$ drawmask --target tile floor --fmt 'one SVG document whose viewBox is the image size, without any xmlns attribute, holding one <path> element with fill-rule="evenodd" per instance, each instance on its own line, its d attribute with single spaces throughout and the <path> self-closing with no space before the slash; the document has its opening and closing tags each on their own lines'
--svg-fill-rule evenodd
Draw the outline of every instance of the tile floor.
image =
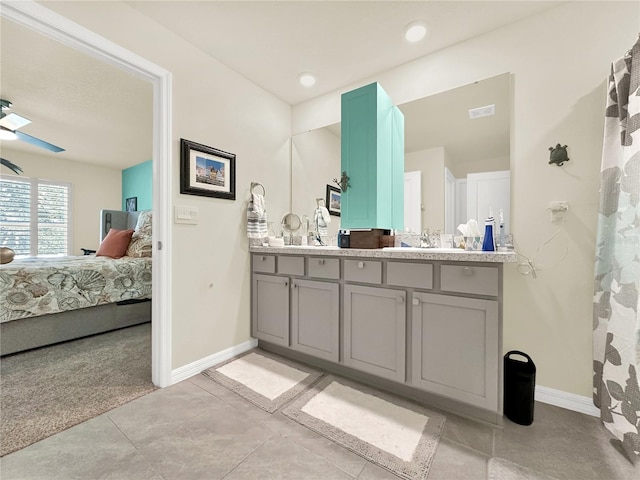
<svg viewBox="0 0 640 480">
<path fill-rule="evenodd" d="M 394 475 L 318 435 L 278 413 L 268 414 L 200 374 L 175 385 L 154 392 L 0 459 L 0 476 L 2 480 L 23 479 L 124 479 L 128 480 L 267 479 L 398 479 Z M 504 428 L 494 428 L 449 414 L 429 475 L 428 480 L 487 479 L 487 462 L 494 455 L 561 480 L 640 480 L 640 463 L 634 466 L 615 447 L 597 418 L 537 403 L 534 423 L 530 426 L 520 426 L 505 420 Z"/>
</svg>

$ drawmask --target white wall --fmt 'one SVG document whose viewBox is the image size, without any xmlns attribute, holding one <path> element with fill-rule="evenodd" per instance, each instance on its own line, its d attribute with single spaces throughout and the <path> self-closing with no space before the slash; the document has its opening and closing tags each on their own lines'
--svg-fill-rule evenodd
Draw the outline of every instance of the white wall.
<svg viewBox="0 0 640 480">
<path fill-rule="evenodd" d="M 445 195 L 444 186 L 445 150 L 443 146 L 434 148 L 405 154 L 405 171 L 421 171 L 422 221 L 422 231 L 429 229 L 431 231 L 439 230 L 443 233 L 445 228 L 444 211 Z"/>
<path fill-rule="evenodd" d="M 173 286 L 172 297 L 172 370 L 187 365 L 250 339 L 250 284 L 248 244 L 245 231 L 246 205 L 251 180 L 265 185 L 268 212 L 287 212 L 289 203 L 290 189 L 289 141 L 291 124 L 291 110 L 289 106 L 122 2 L 42 2 L 45 6 L 99 34 L 171 72 L 173 76 L 173 126 L 172 204 L 197 207 L 199 211 L 198 225 L 172 225 Z M 236 201 L 179 194 L 180 137 L 236 154 Z"/>
<path fill-rule="evenodd" d="M 514 264 L 505 266 L 504 297 L 504 350 L 519 349 L 530 354 L 538 366 L 537 384 L 585 396 L 591 396 L 592 360 L 592 314 L 593 274 L 606 80 L 611 62 L 621 57 L 634 43 L 640 30 L 640 2 L 589 1 L 567 3 L 541 14 L 440 51 L 377 76 L 293 107 L 293 132 L 303 131 L 338 122 L 340 115 L 340 92 L 378 80 L 395 102 L 399 104 L 505 72 L 512 72 L 514 83 L 511 153 L 512 179 L 512 231 L 520 252 L 532 256 L 542 240 L 554 230 L 545 210 L 551 200 L 567 200 L 570 205 L 565 237 L 560 235 L 539 261 L 549 267 L 539 272 L 537 280 L 519 274 Z M 563 168 L 548 164 L 549 148 L 557 143 L 568 144 L 570 160 Z M 560 264 L 556 260 L 562 256 L 564 237 L 568 243 L 568 255 Z"/>
<path fill-rule="evenodd" d="M 41 156 L 11 149 L 3 146 L 1 154 L 23 169 L 21 176 L 71 183 L 72 188 L 72 255 L 82 255 L 80 248 L 97 249 L 100 241 L 100 210 L 105 209 L 121 210 L 121 170 L 66 160 L 45 155 Z M 3 168 L 2 174 L 13 174 L 10 170 Z"/>
</svg>

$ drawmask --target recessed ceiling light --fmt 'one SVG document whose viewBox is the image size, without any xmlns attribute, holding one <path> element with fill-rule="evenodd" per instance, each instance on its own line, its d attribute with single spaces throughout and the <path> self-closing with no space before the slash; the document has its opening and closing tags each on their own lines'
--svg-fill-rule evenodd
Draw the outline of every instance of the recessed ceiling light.
<svg viewBox="0 0 640 480">
<path fill-rule="evenodd" d="M 312 87 L 316 83 L 316 79 L 314 75 L 310 73 L 301 73 L 298 77 L 298 79 L 301 85 L 308 88 L 308 87 Z"/>
<path fill-rule="evenodd" d="M 426 36 L 427 32 L 427 24 L 423 21 L 414 21 L 405 27 L 405 39 L 409 42 L 413 43 L 417 42 L 421 40 Z"/>
</svg>

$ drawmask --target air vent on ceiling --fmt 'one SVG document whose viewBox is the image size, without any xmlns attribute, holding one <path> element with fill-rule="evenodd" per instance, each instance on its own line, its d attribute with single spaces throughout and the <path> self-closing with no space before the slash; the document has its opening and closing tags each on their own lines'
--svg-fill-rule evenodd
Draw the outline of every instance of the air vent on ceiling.
<svg viewBox="0 0 640 480">
<path fill-rule="evenodd" d="M 470 119 L 475 119 L 483 117 L 495 115 L 495 104 L 489 105 L 468 110 Z"/>
</svg>

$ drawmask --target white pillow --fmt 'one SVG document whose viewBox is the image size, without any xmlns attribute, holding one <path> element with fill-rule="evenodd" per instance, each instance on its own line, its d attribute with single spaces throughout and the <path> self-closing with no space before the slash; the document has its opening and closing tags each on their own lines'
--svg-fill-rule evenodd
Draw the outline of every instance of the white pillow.
<svg viewBox="0 0 640 480">
<path fill-rule="evenodd" d="M 134 232 L 125 256 L 136 257 L 152 257 L 152 210 L 147 210 L 140 212 Z"/>
</svg>

